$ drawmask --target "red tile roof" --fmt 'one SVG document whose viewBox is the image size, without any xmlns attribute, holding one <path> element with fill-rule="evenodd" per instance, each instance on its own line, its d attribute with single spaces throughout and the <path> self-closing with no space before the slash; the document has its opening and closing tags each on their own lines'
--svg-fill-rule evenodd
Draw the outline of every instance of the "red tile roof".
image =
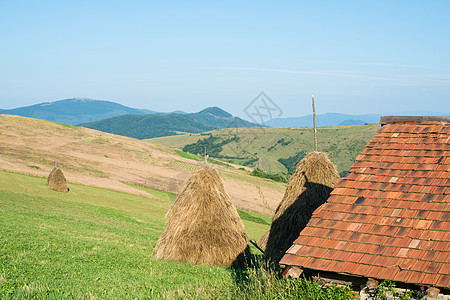
<svg viewBox="0 0 450 300">
<path fill-rule="evenodd" d="M 357 158 L 347 177 L 340 179 L 327 202 L 315 211 L 309 223 L 280 262 L 282 264 L 357 276 L 385 279 L 414 284 L 450 288 L 450 131 L 450 123 L 447 116 L 447 121 L 427 124 L 402 122 L 398 123 L 390 123 L 382 127 Z"/>
</svg>

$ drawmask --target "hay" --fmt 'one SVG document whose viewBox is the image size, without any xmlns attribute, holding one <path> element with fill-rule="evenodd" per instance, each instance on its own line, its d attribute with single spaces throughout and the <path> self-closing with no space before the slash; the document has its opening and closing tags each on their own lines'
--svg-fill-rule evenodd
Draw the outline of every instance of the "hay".
<svg viewBox="0 0 450 300">
<path fill-rule="evenodd" d="M 218 174 L 213 168 L 205 167 L 193 174 L 187 182 L 185 187 L 178 197 L 171 209 L 166 228 L 155 246 L 154 253 L 157 258 L 178 261 L 185 261 L 195 264 L 222 265 L 226 266 L 243 264 L 249 256 L 248 239 L 242 222 L 236 210 L 225 191 L 223 184 Z"/>
<path fill-rule="evenodd" d="M 305 158 L 300 161 L 295 170 L 288 183 L 284 196 L 276 210 L 267 240 L 265 255 L 267 259 L 277 264 L 305 227 L 309 221 L 313 213 L 321 204 L 325 203 L 334 186 L 339 179 L 339 175 L 335 166 L 329 159 L 325 153 L 317 152 L 311 152 Z"/>
<path fill-rule="evenodd" d="M 56 191 L 63 192 L 68 192 L 69 190 L 68 188 L 66 179 L 63 173 L 59 168 L 55 166 L 56 167 L 52 170 L 47 179 L 47 183 L 49 188 Z"/>
</svg>

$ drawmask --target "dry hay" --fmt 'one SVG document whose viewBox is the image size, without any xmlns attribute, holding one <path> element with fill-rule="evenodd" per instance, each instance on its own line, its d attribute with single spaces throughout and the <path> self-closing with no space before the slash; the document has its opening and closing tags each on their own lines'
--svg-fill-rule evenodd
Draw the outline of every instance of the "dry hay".
<svg viewBox="0 0 450 300">
<path fill-rule="evenodd" d="M 262 244 L 266 249 L 265 253 L 266 259 L 271 261 L 277 264 L 281 259 L 292 244 L 299 234 L 306 226 L 315 210 L 322 204 L 326 202 L 334 186 L 340 178 L 335 165 L 331 162 L 326 154 L 321 152 L 311 152 L 304 158 L 298 164 L 295 171 L 288 182 L 284 196 L 275 212 L 266 245 Z"/>
<path fill-rule="evenodd" d="M 166 228 L 155 246 L 154 253 L 157 258 L 178 261 L 185 261 L 195 264 L 222 265 L 226 266 L 243 264 L 249 256 L 248 239 L 242 222 L 235 208 L 225 190 L 221 179 L 216 171 L 210 167 L 205 167 L 193 174 L 186 183 L 184 188 L 175 201 L 171 209 Z"/>
<path fill-rule="evenodd" d="M 55 166 L 55 167 L 50 173 L 47 179 L 48 187 L 53 190 L 61 192 L 68 192 L 69 190 L 68 188 L 66 179 L 63 173 L 59 168 Z"/>
</svg>

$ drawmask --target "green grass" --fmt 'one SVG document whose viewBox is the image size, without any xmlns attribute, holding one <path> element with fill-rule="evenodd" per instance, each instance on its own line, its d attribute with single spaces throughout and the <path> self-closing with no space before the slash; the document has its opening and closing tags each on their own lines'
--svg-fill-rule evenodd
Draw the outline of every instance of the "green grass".
<svg viewBox="0 0 450 300">
<path fill-rule="evenodd" d="M 60 193 L 47 189 L 45 178 L 0 171 L 0 299 L 215 299 L 348 299 L 340 297 L 347 291 L 320 287 L 317 283 L 301 280 L 279 280 L 277 274 L 263 268 L 258 264 L 248 269 L 234 269 L 216 266 L 204 266 L 155 259 L 151 253 L 165 226 L 164 214 L 175 198 L 174 194 L 154 189 L 139 187 L 153 195 L 155 199 L 87 186 L 69 184 L 70 193 Z M 242 210 L 238 210 L 250 239 L 258 239 L 268 228 L 270 217 Z"/>
<path fill-rule="evenodd" d="M 193 154 L 189 153 L 179 150 L 175 149 L 174 152 L 181 156 L 181 157 L 198 161 L 203 161 L 204 159 L 204 158 L 198 155 Z"/>
<path fill-rule="evenodd" d="M 67 124 L 57 122 L 51 121 L 47 121 L 49 122 L 63 126 L 68 128 L 75 129 L 80 129 L 80 127 Z"/>
<path fill-rule="evenodd" d="M 243 221 L 248 221 L 260 224 L 269 225 L 269 227 L 272 221 L 270 217 L 253 212 L 248 212 L 244 210 L 238 209 L 237 210 L 240 217 Z"/>
<path fill-rule="evenodd" d="M 69 298 L 173 298 L 181 294 L 185 298 L 209 298 L 211 289 L 232 287 L 233 281 L 231 269 L 214 266 L 198 266 L 155 259 L 152 254 L 152 250 L 165 226 L 164 214 L 174 199 L 175 194 L 149 189 L 147 190 L 159 199 L 154 199 L 86 186 L 69 184 L 70 193 L 60 193 L 47 189 L 45 178 L 36 177 L 0 171 L 0 298 L 48 298 L 52 299 Z M 257 239 L 259 234 L 268 229 L 267 225 L 244 220 L 251 238 Z M 256 214 L 249 212 L 249 216 L 260 217 Z"/>
<path fill-rule="evenodd" d="M 189 153 L 179 150 L 175 149 L 174 152 L 181 156 L 181 157 L 198 161 L 204 161 L 204 157 L 199 156 L 194 154 Z M 230 167 L 230 165 L 214 159 L 208 158 L 207 162 L 210 163 L 227 167 Z"/>
</svg>

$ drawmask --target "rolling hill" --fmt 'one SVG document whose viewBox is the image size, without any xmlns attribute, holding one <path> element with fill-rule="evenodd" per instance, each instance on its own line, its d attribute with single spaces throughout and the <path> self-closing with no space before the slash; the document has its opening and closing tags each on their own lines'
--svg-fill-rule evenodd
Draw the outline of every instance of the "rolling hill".
<svg viewBox="0 0 450 300">
<path fill-rule="evenodd" d="M 138 109 L 129 107 L 110 101 L 96 100 L 85 98 L 71 98 L 52 102 L 47 102 L 29 106 L 10 109 L 0 109 L 0 114 L 6 114 L 15 115 L 40 119 L 62 123 L 72 125 L 99 120 L 126 114 L 136 114 L 138 115 L 156 113 L 156 112 L 144 109 Z"/>
<path fill-rule="evenodd" d="M 267 127 L 265 128 L 240 128 L 216 130 L 199 134 L 185 135 L 156 138 L 149 140 L 154 143 L 181 149 L 193 153 L 203 153 L 205 147 L 211 156 L 250 166 L 258 167 L 270 172 L 283 172 L 292 171 L 298 161 L 309 152 L 313 150 L 313 128 L 277 128 Z M 361 151 L 379 128 L 380 124 L 369 124 L 365 125 L 330 127 L 318 127 L 318 150 L 327 153 L 332 161 L 336 164 L 340 173 L 344 175 Z"/>
<path fill-rule="evenodd" d="M 233 116 L 225 111 L 217 107 L 209 107 L 197 113 L 179 114 L 172 113 L 168 114 L 127 115 L 120 116 L 88 123 L 79 124 L 81 126 L 105 132 L 141 139 L 175 135 L 185 133 L 198 133 L 215 129 L 225 128 L 246 127 L 254 127 L 261 126 Z"/>
<path fill-rule="evenodd" d="M 193 171 L 197 170 L 203 166 L 203 162 L 185 158 L 170 148 L 149 142 L 102 132 L 86 128 L 72 126 L 41 120 L 23 117 L 7 115 L 0 115 L 0 169 L 8 171 L 23 173 L 38 176 L 47 177 L 56 162 L 62 169 L 69 183 L 73 183 L 110 189 L 122 192 L 150 196 L 147 192 L 141 190 L 136 186 L 144 186 L 178 194 L 183 184 Z M 216 168 L 223 179 L 225 187 L 233 202 L 237 207 L 271 215 L 282 196 L 284 185 L 279 183 L 252 176 L 236 167 L 212 164 Z"/>
</svg>

